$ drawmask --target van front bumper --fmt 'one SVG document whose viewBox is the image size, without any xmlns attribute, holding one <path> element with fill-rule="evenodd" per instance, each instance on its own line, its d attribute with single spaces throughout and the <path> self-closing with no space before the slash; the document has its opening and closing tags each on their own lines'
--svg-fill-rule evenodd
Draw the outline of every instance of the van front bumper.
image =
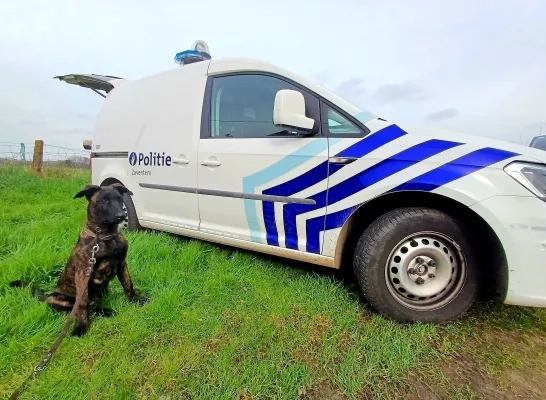
<svg viewBox="0 0 546 400">
<path fill-rule="evenodd" d="M 525 197 L 519 196 L 495 196 L 474 204 L 471 208 L 485 219 L 496 233 L 504 249 L 507 262 L 508 283 L 506 296 L 504 302 L 508 304 L 537 307 L 546 307 L 546 203 L 534 196 Z"/>
</svg>

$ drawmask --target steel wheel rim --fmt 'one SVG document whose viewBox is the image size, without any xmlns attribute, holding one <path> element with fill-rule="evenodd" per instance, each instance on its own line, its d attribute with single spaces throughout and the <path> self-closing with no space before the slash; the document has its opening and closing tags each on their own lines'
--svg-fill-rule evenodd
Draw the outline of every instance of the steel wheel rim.
<svg viewBox="0 0 546 400">
<path fill-rule="evenodd" d="M 385 278 L 387 286 L 392 296 L 400 303 L 408 308 L 420 311 L 424 311 L 436 309 L 446 305 L 454 299 L 463 287 L 466 277 L 466 264 L 464 256 L 459 247 L 454 240 L 443 234 L 436 232 L 418 232 L 404 238 L 393 248 L 387 260 L 385 271 Z"/>
</svg>

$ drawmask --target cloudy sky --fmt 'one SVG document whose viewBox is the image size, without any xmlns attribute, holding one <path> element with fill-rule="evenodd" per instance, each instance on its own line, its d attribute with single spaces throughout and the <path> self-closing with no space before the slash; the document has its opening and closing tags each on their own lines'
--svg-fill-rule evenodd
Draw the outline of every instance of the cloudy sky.
<svg viewBox="0 0 546 400">
<path fill-rule="evenodd" d="M 236 56 L 259 58 L 282 66 L 324 85 L 366 109 L 391 121 L 430 126 L 527 144 L 532 136 L 546 130 L 546 0 L 427 0 L 346 0 L 309 2 L 301 0 L 254 1 L 248 0 L 151 1 L 131 0 L 81 2 L 58 0 L 19 0 L 0 3 L 0 142 L 28 142 L 40 137 L 50 144 L 81 148 L 82 139 L 91 138 L 94 121 L 103 99 L 91 91 L 54 80 L 55 75 L 71 73 L 93 73 L 114 75 L 132 79 L 174 67 L 173 57 L 176 52 L 186 49 L 198 38 L 207 41 L 213 58 Z"/>
</svg>

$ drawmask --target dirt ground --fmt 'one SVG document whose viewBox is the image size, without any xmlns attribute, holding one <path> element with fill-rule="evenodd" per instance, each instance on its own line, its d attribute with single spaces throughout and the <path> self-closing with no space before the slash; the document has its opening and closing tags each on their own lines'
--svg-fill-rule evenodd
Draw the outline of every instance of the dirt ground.
<svg viewBox="0 0 546 400">
<path fill-rule="evenodd" d="M 509 332 L 500 330 L 493 333 L 489 332 L 480 336 L 472 345 L 464 347 L 468 350 L 447 359 L 438 374 L 433 372 L 427 376 L 420 374 L 413 374 L 409 378 L 407 387 L 398 394 L 396 398 L 427 400 L 462 399 L 472 398 L 497 400 L 510 399 L 546 399 L 546 336 L 519 331 Z M 495 342 L 497 356 L 490 360 L 484 357 L 483 346 L 490 346 Z"/>
<path fill-rule="evenodd" d="M 546 399 L 546 336 L 519 331 L 511 332 L 500 330 L 494 333 L 488 332 L 479 336 L 465 347 L 468 351 L 459 352 L 455 355 L 447 358 L 439 371 L 423 371 L 410 374 L 407 385 L 392 393 L 376 393 L 365 391 L 359 395 L 359 399 L 370 400 L 381 398 L 413 400 L 434 400 L 469 399 L 500 400 L 509 399 L 542 400 Z M 299 394 L 300 398 L 308 400 L 341 400 L 347 398 L 328 382 L 324 382 Z M 483 347 L 496 342 L 495 357 L 489 358 L 484 356 Z"/>
</svg>

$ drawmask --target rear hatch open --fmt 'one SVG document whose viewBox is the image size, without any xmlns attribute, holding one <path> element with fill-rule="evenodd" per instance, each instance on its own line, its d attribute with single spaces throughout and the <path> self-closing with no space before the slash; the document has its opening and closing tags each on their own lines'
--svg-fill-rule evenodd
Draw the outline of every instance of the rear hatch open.
<svg viewBox="0 0 546 400">
<path fill-rule="evenodd" d="M 57 76 L 53 78 L 66 82 L 66 83 L 88 88 L 92 90 L 103 97 L 105 97 L 111 90 L 127 81 L 122 78 L 113 76 L 92 74 L 67 74 L 69 75 Z"/>
<path fill-rule="evenodd" d="M 118 77 L 105 75 L 91 74 L 67 74 L 69 75 L 55 76 L 54 78 L 67 83 L 87 88 L 105 98 L 111 90 L 127 81 L 125 79 Z M 83 145 L 84 149 L 88 150 L 92 149 L 92 140 L 84 140 Z"/>
</svg>

